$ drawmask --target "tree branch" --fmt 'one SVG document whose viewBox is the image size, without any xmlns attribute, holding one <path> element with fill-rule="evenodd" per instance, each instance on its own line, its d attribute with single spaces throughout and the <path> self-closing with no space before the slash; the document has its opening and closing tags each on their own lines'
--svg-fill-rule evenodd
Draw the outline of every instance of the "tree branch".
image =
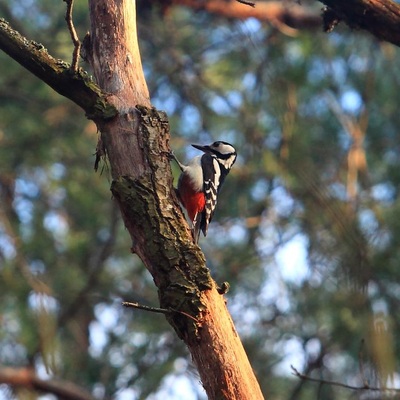
<svg viewBox="0 0 400 400">
<path fill-rule="evenodd" d="M 41 379 L 34 373 L 32 369 L 26 368 L 15 368 L 5 367 L 0 369 L 0 383 L 9 385 L 15 387 L 23 387 L 30 390 L 34 390 L 42 392 L 54 394 L 60 399 L 67 400 L 94 400 L 90 393 L 78 386 L 70 382 L 56 379 L 46 380 Z"/>
<path fill-rule="evenodd" d="M 146 311 L 157 313 L 165 314 L 178 313 L 187 317 L 188 318 L 192 319 L 194 322 L 198 323 L 199 321 L 195 318 L 189 314 L 178 310 L 172 309 L 167 309 L 156 307 L 149 306 L 140 304 L 136 302 L 129 302 L 125 301 L 121 303 L 124 307 L 140 309 Z"/>
<path fill-rule="evenodd" d="M 333 15 L 332 12 L 336 15 L 338 19 L 344 21 L 350 28 L 367 30 L 379 39 L 400 46 L 400 5 L 394 1 L 388 0 L 319 0 L 328 7 L 324 12 L 330 14 L 329 18 L 331 19 Z"/>
<path fill-rule="evenodd" d="M 111 188 L 114 198 L 119 206 L 126 227 L 132 239 L 132 249 L 142 260 L 151 274 L 158 289 L 160 308 L 180 311 L 166 314 L 167 319 L 180 337 L 187 345 L 200 374 L 205 389 L 210 400 L 222 399 L 239 400 L 261 400 L 263 396 L 242 344 L 234 327 L 223 297 L 219 294 L 206 266 L 204 255 L 194 243 L 174 191 L 169 156 L 170 150 L 169 143 L 170 137 L 168 120 L 164 113 L 151 108 L 147 86 L 143 72 L 136 32 L 136 16 L 135 1 L 89 0 L 91 24 L 91 45 L 89 49 L 89 58 L 99 85 L 110 97 L 119 112 L 118 117 L 98 124 L 113 179 Z"/>
<path fill-rule="evenodd" d="M 255 7 L 255 3 L 243 0 L 236 0 L 237 2 L 251 7 Z"/>
<path fill-rule="evenodd" d="M 74 49 L 72 59 L 71 68 L 74 73 L 78 72 L 78 65 L 80 53 L 81 44 L 80 42 L 73 23 L 72 13 L 73 5 L 73 0 L 64 0 L 67 4 L 67 8 L 65 17 L 71 37 L 72 41 L 74 45 Z"/>
<path fill-rule="evenodd" d="M 322 27 L 322 20 L 320 12 L 316 12 L 306 8 L 298 4 L 291 4 L 288 6 L 279 1 L 257 2 L 254 7 L 249 7 L 237 1 L 215 0 L 208 1 L 186 0 L 173 0 L 173 5 L 182 5 L 197 10 L 202 10 L 229 18 L 243 19 L 254 18 L 280 26 L 283 24 L 296 29 L 317 29 Z"/>
<path fill-rule="evenodd" d="M 340 387 L 351 390 L 360 391 L 366 391 L 364 390 L 379 392 L 389 391 L 392 392 L 399 393 L 400 389 L 394 388 L 369 386 L 368 384 L 364 383 L 363 386 L 355 386 L 336 381 L 326 380 L 317 378 L 313 378 L 307 375 L 300 373 L 292 364 L 291 367 L 293 374 L 302 380 L 323 384 Z"/>
<path fill-rule="evenodd" d="M 323 13 L 325 31 L 329 32 L 336 26 L 338 22 L 343 21 L 352 29 L 360 29 L 368 31 L 379 39 L 400 46 L 400 4 L 390 0 L 319 0 L 327 6 Z M 206 1 L 188 0 L 173 0 L 173 4 L 185 6 L 197 10 L 202 10 L 230 18 L 242 19 L 255 18 L 261 21 L 269 22 L 281 28 L 283 24 L 296 29 L 307 29 L 311 30 L 321 28 L 323 20 L 320 13 L 299 4 L 286 5 L 280 1 L 257 2 L 254 8 L 246 6 L 239 1 L 213 0 Z"/>
<path fill-rule="evenodd" d="M 21 65 L 39 78 L 60 94 L 68 98 L 85 110 L 86 115 L 89 119 L 98 120 L 113 118 L 117 113 L 116 109 L 108 103 L 107 97 L 85 72 L 86 71 L 80 70 L 75 73 L 71 70 L 69 64 L 61 60 L 53 58 L 47 51 L 42 44 L 29 40 L 24 37 L 18 32 L 12 29 L 4 19 L 0 19 L 0 49 L 2 50 Z"/>
</svg>

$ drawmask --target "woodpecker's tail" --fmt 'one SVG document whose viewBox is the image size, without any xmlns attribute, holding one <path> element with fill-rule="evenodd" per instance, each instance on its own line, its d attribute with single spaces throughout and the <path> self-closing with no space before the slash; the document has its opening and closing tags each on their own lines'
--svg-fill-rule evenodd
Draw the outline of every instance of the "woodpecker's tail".
<svg viewBox="0 0 400 400">
<path fill-rule="evenodd" d="M 201 229 L 201 225 L 202 215 L 198 213 L 197 213 L 193 221 L 192 230 L 193 239 L 195 244 L 197 244 L 198 243 Z"/>
</svg>

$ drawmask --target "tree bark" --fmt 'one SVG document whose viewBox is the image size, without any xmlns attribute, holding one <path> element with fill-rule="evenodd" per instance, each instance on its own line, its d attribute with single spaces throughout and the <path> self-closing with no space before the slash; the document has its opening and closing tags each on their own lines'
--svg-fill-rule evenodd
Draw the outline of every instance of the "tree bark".
<svg viewBox="0 0 400 400">
<path fill-rule="evenodd" d="M 161 307 L 171 311 L 167 318 L 179 336 L 186 342 L 201 376 L 204 387 L 210 399 L 255 400 L 263 398 L 258 384 L 225 305 L 223 297 L 219 294 L 206 266 L 204 256 L 197 245 L 193 243 L 191 234 L 180 208 L 173 188 L 169 154 L 169 129 L 166 114 L 149 108 L 150 102 L 141 64 L 136 32 L 136 22 L 134 2 L 126 0 L 113 1 L 105 0 L 89 0 L 91 23 L 89 58 L 100 88 L 108 94 L 108 100 L 118 111 L 118 116 L 111 120 L 97 120 L 105 152 L 109 160 L 113 179 L 111 190 L 121 210 L 124 221 L 132 239 L 132 251 L 138 254 L 152 275 L 158 288 Z"/>
<path fill-rule="evenodd" d="M 169 129 L 166 114 L 149 108 L 150 101 L 142 70 L 136 34 L 134 2 L 128 1 L 90 0 L 91 22 L 91 35 L 86 44 L 87 56 L 93 66 L 100 88 L 82 70 L 72 71 L 69 64 L 51 57 L 42 45 L 29 41 L 10 28 L 4 20 L 0 20 L 0 48 L 59 93 L 69 98 L 84 109 L 87 116 L 95 121 L 101 133 L 101 149 L 109 159 L 113 180 L 111 188 L 132 239 L 132 251 L 138 254 L 152 275 L 159 291 L 160 305 L 171 312 L 166 317 L 179 336 L 188 346 L 210 399 L 263 399 L 262 393 L 225 305 L 224 298 L 219 294 L 206 266 L 204 256 L 198 246 L 194 244 L 188 227 L 173 189 L 169 155 Z"/>
<path fill-rule="evenodd" d="M 380 40 L 387 41 L 400 47 L 400 5 L 391 0 L 319 0 L 329 8 L 325 11 L 325 15 L 328 15 L 328 19 L 335 19 L 344 21 L 350 28 L 367 30 Z"/>
</svg>

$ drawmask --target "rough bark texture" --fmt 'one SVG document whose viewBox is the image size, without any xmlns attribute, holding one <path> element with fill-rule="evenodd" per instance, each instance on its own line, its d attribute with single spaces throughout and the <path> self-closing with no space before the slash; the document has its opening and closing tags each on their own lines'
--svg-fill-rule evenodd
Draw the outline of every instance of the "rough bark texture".
<svg viewBox="0 0 400 400">
<path fill-rule="evenodd" d="M 219 294 L 206 266 L 204 257 L 198 246 L 193 243 L 189 229 L 180 208 L 173 188 L 169 154 L 169 129 L 165 114 L 150 108 L 150 102 L 141 64 L 137 40 L 134 2 L 129 1 L 89 0 L 91 16 L 91 35 L 85 39 L 86 56 L 92 64 L 100 89 L 81 69 L 75 74 L 68 64 L 49 55 L 42 45 L 29 41 L 10 28 L 4 20 L 0 20 L 0 48 L 59 93 L 69 98 L 84 109 L 88 117 L 95 121 L 101 133 L 101 147 L 99 154 L 108 156 L 113 180 L 111 189 L 120 207 L 124 221 L 132 238 L 132 251 L 139 255 L 151 273 L 158 288 L 161 306 L 171 310 L 167 317 L 179 336 L 186 342 L 200 373 L 206 391 L 210 399 L 263 399 L 262 395 L 242 345 L 233 325 L 223 299 Z M 32 384 L 25 379 L 19 383 L 7 378 L 9 383 L 15 386 Z M 51 382 L 46 381 L 43 390 L 50 387 Z"/>
<path fill-rule="evenodd" d="M 203 385 L 210 399 L 215 400 L 255 400 L 264 399 L 242 346 L 228 311 L 223 297 L 216 290 L 202 291 L 202 299 L 207 306 L 206 312 L 203 316 L 200 332 L 200 339 L 197 343 L 189 344 L 189 348 L 199 371 Z"/>
<path fill-rule="evenodd" d="M 351 29 L 363 29 L 367 30 L 381 40 L 387 41 L 398 46 L 400 45 L 400 5 L 391 0 L 319 0 L 329 8 L 329 12 L 333 11 L 336 16 L 347 24 Z"/>
<path fill-rule="evenodd" d="M 169 154 L 169 128 L 165 114 L 149 108 L 150 103 L 141 65 L 137 40 L 133 1 L 90 0 L 91 25 L 89 56 L 100 88 L 109 94 L 108 99 L 118 110 L 118 116 L 111 120 L 96 120 L 100 130 L 105 153 L 109 160 L 113 181 L 111 190 L 120 207 L 125 224 L 132 238 L 132 251 L 138 254 L 152 275 L 158 288 L 161 307 L 172 310 L 167 317 L 179 336 L 186 342 L 200 373 L 204 387 L 210 399 L 250 399 L 255 400 L 263 398 L 260 389 L 224 303 L 223 297 L 219 294 L 206 266 L 204 257 L 198 246 L 194 244 L 180 208 L 173 188 Z"/>
<path fill-rule="evenodd" d="M 202 253 L 193 243 L 180 209 L 171 199 L 176 199 L 172 184 L 172 176 L 168 158 L 165 152 L 169 136 L 168 125 L 165 114 L 138 105 L 133 112 L 138 128 L 134 131 L 138 138 L 145 160 L 144 172 L 140 176 L 126 175 L 117 177 L 112 184 L 111 190 L 120 207 L 125 224 L 132 237 L 132 250 L 138 254 L 152 275 L 159 290 L 160 302 L 161 307 L 179 311 L 171 313 L 168 318 L 180 337 L 187 342 L 197 341 L 201 316 L 206 306 L 201 297 L 201 291 L 212 288 L 213 284 Z M 195 319 L 189 318 L 182 313 L 190 315 Z M 131 162 L 134 169 L 138 164 Z"/>
</svg>

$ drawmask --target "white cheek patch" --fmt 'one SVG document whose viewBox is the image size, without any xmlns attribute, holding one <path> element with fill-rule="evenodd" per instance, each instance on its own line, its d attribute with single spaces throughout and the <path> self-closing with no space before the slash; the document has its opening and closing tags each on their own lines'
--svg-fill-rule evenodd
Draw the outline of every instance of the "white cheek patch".
<svg viewBox="0 0 400 400">
<path fill-rule="evenodd" d="M 224 144 L 223 143 L 219 145 L 217 149 L 221 154 L 226 154 L 235 153 L 235 149 L 230 145 L 226 144 Z"/>
<path fill-rule="evenodd" d="M 222 165 L 229 171 L 234 163 L 236 159 L 236 155 L 232 155 L 232 156 L 225 160 L 222 159 L 218 161 Z"/>
</svg>

